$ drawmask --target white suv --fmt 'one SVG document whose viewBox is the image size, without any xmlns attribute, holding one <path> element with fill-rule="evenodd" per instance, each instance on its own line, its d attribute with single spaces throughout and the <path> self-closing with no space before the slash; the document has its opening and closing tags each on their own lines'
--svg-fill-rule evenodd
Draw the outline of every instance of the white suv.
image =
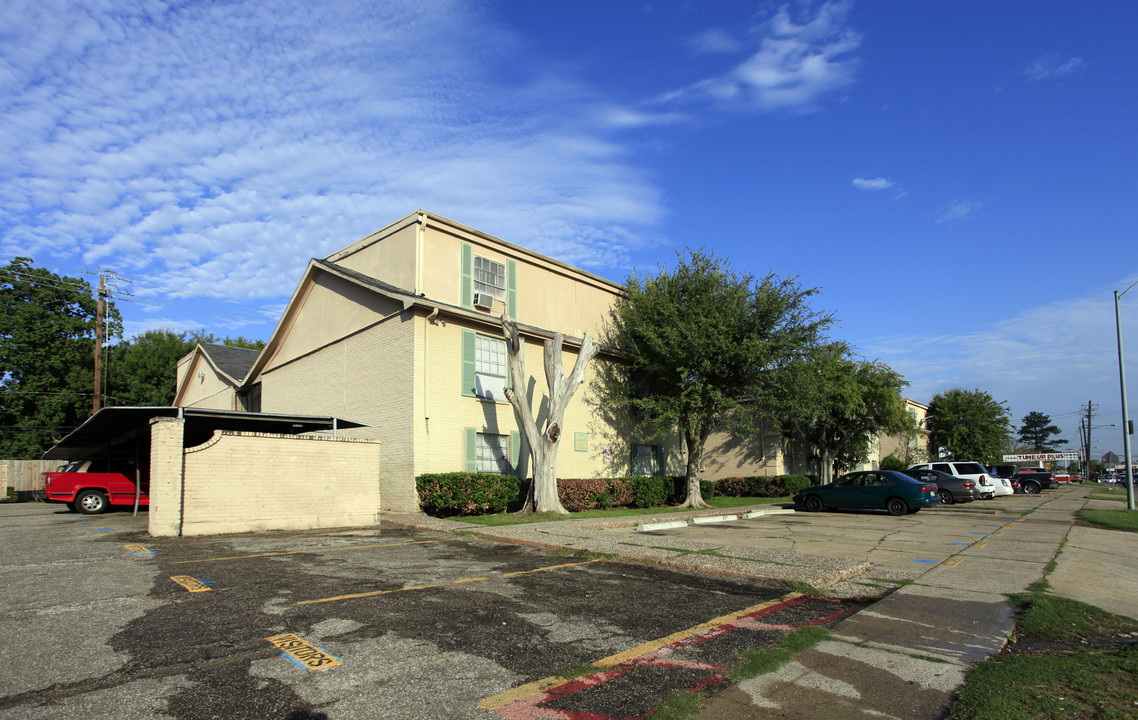
<svg viewBox="0 0 1138 720">
<path fill-rule="evenodd" d="M 995 477 L 989 474 L 985 466 L 977 462 L 969 461 L 945 461 L 941 462 L 923 463 L 915 465 L 911 469 L 930 469 L 973 481 L 976 487 L 978 496 L 984 499 L 990 499 L 998 495 L 1011 495 L 1014 491 L 1010 483 L 1004 479 Z"/>
</svg>

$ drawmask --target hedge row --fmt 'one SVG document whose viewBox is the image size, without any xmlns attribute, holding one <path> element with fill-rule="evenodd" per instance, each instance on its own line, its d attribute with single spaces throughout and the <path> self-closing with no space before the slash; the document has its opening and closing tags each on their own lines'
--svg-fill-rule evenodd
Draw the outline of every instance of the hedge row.
<svg viewBox="0 0 1138 720">
<path fill-rule="evenodd" d="M 520 507 L 526 485 L 510 475 L 468 473 L 423 474 L 415 479 L 421 507 L 426 514 L 437 516 L 490 514 Z M 686 498 L 686 478 L 682 476 L 661 477 L 585 478 L 563 478 L 558 481 L 558 492 L 562 503 L 570 512 L 625 507 L 648 508 L 678 504 Z M 798 475 L 783 475 L 771 477 L 745 477 L 727 478 L 717 482 L 701 481 L 701 494 L 705 500 L 715 495 L 739 497 L 784 497 L 816 483 L 811 477 Z"/>
<path fill-rule="evenodd" d="M 562 503 L 569 512 L 620 507 L 649 508 L 681 503 L 686 497 L 686 476 L 663 476 L 659 477 L 588 478 L 563 478 L 558 480 L 558 493 Z M 701 481 L 701 495 L 706 499 L 714 495 L 714 483 Z"/>
<path fill-rule="evenodd" d="M 415 480 L 421 508 L 426 514 L 438 516 L 492 514 L 502 512 L 519 499 L 520 482 L 516 476 L 499 474 L 455 472 L 419 475 Z"/>
<path fill-rule="evenodd" d="M 816 484 L 816 480 L 809 476 L 799 475 L 781 475 L 768 477 L 757 476 L 724 478 L 716 482 L 715 494 L 724 496 L 739 497 L 784 497 Z"/>
</svg>

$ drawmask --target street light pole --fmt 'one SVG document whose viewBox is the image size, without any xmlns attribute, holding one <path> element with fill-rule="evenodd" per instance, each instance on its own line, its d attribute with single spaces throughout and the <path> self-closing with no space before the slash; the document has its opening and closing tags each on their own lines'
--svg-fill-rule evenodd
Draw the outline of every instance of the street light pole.
<svg viewBox="0 0 1138 720">
<path fill-rule="evenodd" d="M 1127 503 L 1128 510 L 1135 511 L 1135 505 L 1129 433 L 1129 420 L 1128 416 L 1123 347 L 1120 321 L 1119 302 L 1138 282 L 1135 282 L 1121 293 L 1114 291 L 1120 381 L 1122 416 L 1122 426 L 1126 473 Z"/>
</svg>

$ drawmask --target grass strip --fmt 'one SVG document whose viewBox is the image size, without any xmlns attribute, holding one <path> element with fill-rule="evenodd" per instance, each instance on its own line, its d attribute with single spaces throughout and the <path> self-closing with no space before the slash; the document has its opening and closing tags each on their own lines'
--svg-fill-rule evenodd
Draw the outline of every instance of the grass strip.
<svg viewBox="0 0 1138 720">
<path fill-rule="evenodd" d="M 566 516 L 555 513 L 504 513 L 470 516 L 453 516 L 445 519 L 485 526 L 496 526 L 559 521 L 575 519 L 631 517 L 649 515 L 664 515 L 691 511 L 692 508 L 668 507 L 647 508 L 620 508 L 574 512 Z M 743 497 L 715 496 L 707 501 L 715 508 L 724 509 L 790 502 L 790 497 L 767 498 L 763 497 Z"/>
<path fill-rule="evenodd" d="M 1080 509 L 1076 514 L 1079 519 L 1092 524 L 1112 529 L 1130 531 L 1138 531 L 1138 511 L 1122 510 L 1110 510 Z"/>
</svg>

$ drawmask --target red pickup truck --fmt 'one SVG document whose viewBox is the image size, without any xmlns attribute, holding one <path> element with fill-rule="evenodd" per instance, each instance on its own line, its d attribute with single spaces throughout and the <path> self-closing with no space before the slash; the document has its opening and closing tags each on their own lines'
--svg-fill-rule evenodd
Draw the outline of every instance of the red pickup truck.
<svg viewBox="0 0 1138 720">
<path fill-rule="evenodd" d="M 107 460 L 89 460 L 70 463 L 59 470 L 41 473 L 44 486 L 44 499 L 49 502 L 65 502 L 70 510 L 85 514 L 97 514 L 107 512 L 112 505 L 133 507 L 136 499 L 136 470 L 127 461 Z M 138 495 L 139 507 L 149 506 L 148 479 L 144 474 L 141 491 Z"/>
</svg>

